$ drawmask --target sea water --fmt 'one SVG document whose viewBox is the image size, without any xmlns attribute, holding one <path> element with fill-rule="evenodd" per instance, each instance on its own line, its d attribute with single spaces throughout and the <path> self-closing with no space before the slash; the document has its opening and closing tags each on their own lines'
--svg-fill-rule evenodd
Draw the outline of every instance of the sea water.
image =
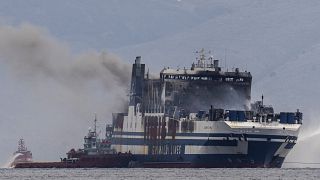
<svg viewBox="0 0 320 180">
<path fill-rule="evenodd" d="M 302 168 L 292 169 L 288 168 L 274 169 L 157 169 L 147 168 L 143 169 L 137 168 L 127 168 L 119 169 L 114 168 L 110 169 L 0 169 L 0 180 L 17 180 L 21 179 L 26 180 L 71 180 L 75 179 L 80 180 L 97 180 L 114 179 L 118 180 L 125 179 L 132 179 L 136 180 L 145 179 L 171 179 L 175 180 L 202 179 L 213 179 L 217 180 L 236 179 L 250 179 L 254 180 L 265 179 L 273 179 L 277 180 L 282 179 L 290 180 L 295 179 L 307 180 L 316 179 L 320 179 L 320 169 L 314 168 Z"/>
</svg>

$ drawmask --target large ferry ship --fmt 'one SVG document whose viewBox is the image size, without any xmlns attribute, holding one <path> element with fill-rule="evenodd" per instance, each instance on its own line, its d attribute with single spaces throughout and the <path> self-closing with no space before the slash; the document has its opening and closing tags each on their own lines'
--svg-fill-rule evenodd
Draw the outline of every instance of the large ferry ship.
<svg viewBox="0 0 320 180">
<path fill-rule="evenodd" d="M 131 86 L 129 103 L 127 112 L 113 113 L 112 147 L 117 152 L 131 152 L 134 156 L 134 161 L 130 162 L 130 167 L 171 167 L 175 168 L 184 167 L 214 168 L 263 167 L 281 167 L 286 156 L 296 143 L 302 122 L 302 113 L 298 110 L 294 112 L 285 112 L 275 113 L 272 106 L 268 106 L 263 103 L 263 95 L 261 100 L 251 103 L 251 90 L 252 76 L 250 72 L 240 71 L 237 67 L 231 71 L 219 67 L 219 61 L 208 55 L 201 49 L 199 56 L 189 69 L 185 68 L 174 69 L 165 67 L 158 78 L 151 78 L 145 70 L 145 64 L 141 64 L 141 57 L 136 57 L 132 70 Z"/>
</svg>

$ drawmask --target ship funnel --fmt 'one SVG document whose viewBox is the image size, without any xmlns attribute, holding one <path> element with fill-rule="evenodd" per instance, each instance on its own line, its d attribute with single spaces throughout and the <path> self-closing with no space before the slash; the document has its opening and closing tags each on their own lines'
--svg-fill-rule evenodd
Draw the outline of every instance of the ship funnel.
<svg viewBox="0 0 320 180">
<path fill-rule="evenodd" d="M 141 56 L 137 56 L 135 60 L 135 64 L 140 64 L 141 62 Z"/>
<path fill-rule="evenodd" d="M 218 68 L 219 66 L 219 60 L 214 60 L 214 68 Z"/>
<path fill-rule="evenodd" d="M 135 62 L 132 67 L 131 85 L 130 96 L 130 105 L 136 105 L 136 104 L 141 102 L 142 98 L 142 93 L 144 85 L 145 66 L 145 64 L 141 64 L 141 56 L 137 56 L 135 60 Z"/>
</svg>

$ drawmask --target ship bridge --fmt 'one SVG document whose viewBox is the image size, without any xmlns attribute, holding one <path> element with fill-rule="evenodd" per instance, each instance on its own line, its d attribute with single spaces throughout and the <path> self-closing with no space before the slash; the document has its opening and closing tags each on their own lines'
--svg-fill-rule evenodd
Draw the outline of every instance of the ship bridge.
<svg viewBox="0 0 320 180">
<path fill-rule="evenodd" d="M 196 63 L 193 63 L 190 69 L 185 68 L 181 69 L 164 68 L 160 73 L 160 79 L 162 84 L 165 97 L 164 98 L 165 104 L 167 111 L 171 111 L 168 109 L 178 108 L 179 111 L 182 110 L 188 113 L 206 109 L 211 106 L 228 109 L 239 109 L 248 110 L 251 98 L 251 89 L 252 77 L 250 72 L 244 71 L 240 71 L 238 67 L 231 71 L 222 71 L 222 69 L 219 65 L 219 60 L 215 59 L 211 56 L 207 59 L 204 50 L 200 50 L 198 59 L 196 57 Z"/>
<path fill-rule="evenodd" d="M 160 73 L 160 80 L 199 80 L 215 82 L 220 82 L 232 84 L 236 84 L 251 85 L 252 78 L 251 73 L 246 71 L 242 72 L 237 68 L 234 69 L 234 71 L 222 71 L 222 69 L 219 65 L 219 60 L 213 58 L 213 55 L 207 58 L 203 48 L 201 51 L 196 51 L 200 55 L 196 59 L 196 63 L 193 63 L 190 69 L 185 69 L 187 68 L 180 69 L 164 68 Z"/>
<path fill-rule="evenodd" d="M 213 69 L 202 69 L 204 68 L 198 69 L 175 69 L 165 68 L 161 71 L 160 75 L 160 79 L 164 81 L 165 80 L 187 80 L 191 81 L 196 80 L 201 80 L 206 81 L 217 82 L 242 85 L 250 85 L 252 80 L 252 76 L 251 76 L 250 72 L 239 72 L 239 69 L 237 69 L 233 72 L 227 72 L 217 71 Z"/>
</svg>

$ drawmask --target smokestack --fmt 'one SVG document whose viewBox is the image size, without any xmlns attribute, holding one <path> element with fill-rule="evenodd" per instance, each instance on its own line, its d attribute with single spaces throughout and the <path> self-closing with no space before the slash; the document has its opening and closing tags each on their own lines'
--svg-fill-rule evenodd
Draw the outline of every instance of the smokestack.
<svg viewBox="0 0 320 180">
<path fill-rule="evenodd" d="M 213 105 L 210 106 L 209 115 L 209 121 L 213 121 L 214 120 L 213 113 L 214 115 L 213 110 Z"/>
<path fill-rule="evenodd" d="M 141 56 L 137 56 L 135 60 L 135 64 L 140 64 L 141 62 Z"/>
<path fill-rule="evenodd" d="M 219 60 L 214 60 L 214 68 L 218 68 L 219 66 Z"/>
<path fill-rule="evenodd" d="M 141 56 L 137 56 L 135 60 L 135 62 L 132 67 L 131 86 L 131 90 L 130 105 L 136 105 L 136 104 L 141 102 L 142 100 L 142 92 L 144 84 L 145 66 L 145 64 L 141 64 Z"/>
<path fill-rule="evenodd" d="M 217 70 L 217 72 L 222 70 L 221 69 L 219 66 L 219 60 L 214 60 L 214 62 L 213 66 L 216 72 Z"/>
</svg>

